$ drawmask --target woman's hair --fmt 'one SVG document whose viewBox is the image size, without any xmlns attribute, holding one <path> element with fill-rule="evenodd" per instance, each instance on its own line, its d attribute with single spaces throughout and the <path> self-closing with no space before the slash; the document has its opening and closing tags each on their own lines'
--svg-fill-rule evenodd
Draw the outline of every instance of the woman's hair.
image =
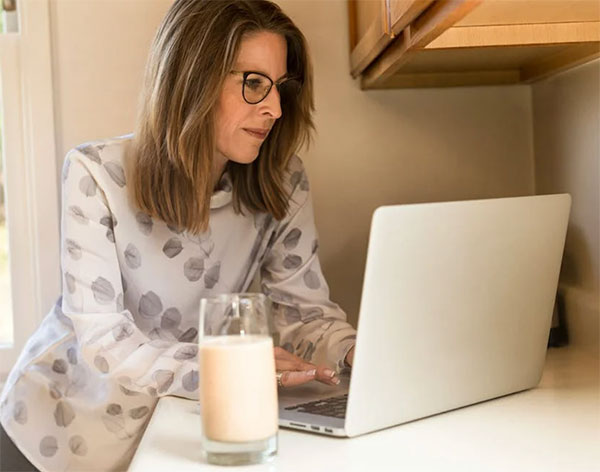
<svg viewBox="0 0 600 472">
<path fill-rule="evenodd" d="M 233 204 L 235 212 L 243 214 L 242 205 L 252 213 L 267 212 L 280 221 L 286 214 L 289 198 L 284 187 L 284 176 L 289 159 L 304 144 L 309 145 L 314 127 L 311 114 L 314 109 L 312 81 L 312 68 L 304 35 L 275 3 L 264 0 L 176 0 L 161 23 L 153 42 L 146 67 L 144 84 L 141 93 L 134 136 L 127 151 L 127 174 L 132 199 L 141 210 L 175 227 L 197 233 L 207 231 L 213 187 L 213 162 L 215 150 L 215 114 L 224 79 L 232 69 L 243 39 L 249 35 L 264 31 L 280 34 L 287 42 L 287 67 L 289 76 L 299 78 L 302 85 L 298 96 L 281 102 L 282 116 L 276 120 L 255 161 L 250 164 L 227 163 L 233 186 Z"/>
</svg>

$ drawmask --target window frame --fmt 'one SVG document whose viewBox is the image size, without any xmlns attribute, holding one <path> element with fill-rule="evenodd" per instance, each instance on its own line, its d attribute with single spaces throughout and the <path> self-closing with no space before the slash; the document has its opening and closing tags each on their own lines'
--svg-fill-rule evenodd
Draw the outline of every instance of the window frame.
<svg viewBox="0 0 600 472">
<path fill-rule="evenodd" d="M 13 323 L 13 345 L 0 345 L 0 384 L 16 361 L 25 343 L 60 294 L 61 280 L 60 274 L 59 193 L 57 178 L 57 156 L 55 138 L 49 0 L 18 0 L 19 32 L 0 34 L 0 92 L 4 126 L 3 131 L 6 207 L 7 216 Z"/>
</svg>

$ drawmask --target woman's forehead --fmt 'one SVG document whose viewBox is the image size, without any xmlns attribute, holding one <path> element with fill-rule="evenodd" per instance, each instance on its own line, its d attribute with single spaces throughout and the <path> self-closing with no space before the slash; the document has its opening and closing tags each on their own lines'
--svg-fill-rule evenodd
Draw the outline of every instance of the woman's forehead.
<svg viewBox="0 0 600 472">
<path fill-rule="evenodd" d="M 279 34 L 268 32 L 260 32 L 247 37 L 242 40 L 235 66 L 237 70 L 251 70 L 264 73 L 270 76 L 273 80 L 277 80 L 286 74 L 287 70 L 287 44 L 285 38 Z"/>
</svg>

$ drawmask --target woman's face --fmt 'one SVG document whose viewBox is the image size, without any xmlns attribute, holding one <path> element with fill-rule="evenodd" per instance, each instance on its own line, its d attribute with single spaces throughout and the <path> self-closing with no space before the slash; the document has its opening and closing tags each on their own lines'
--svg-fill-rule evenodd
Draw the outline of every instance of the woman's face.
<svg viewBox="0 0 600 472">
<path fill-rule="evenodd" d="M 254 105 L 247 103 L 242 96 L 243 74 L 228 74 L 220 95 L 216 115 L 217 166 L 224 166 L 228 159 L 243 164 L 249 164 L 255 160 L 266 137 L 258 137 L 246 130 L 251 129 L 269 131 L 281 114 L 280 98 L 277 87 L 273 86 L 264 100 Z M 259 32 L 243 39 L 237 59 L 234 65 L 235 71 L 256 71 L 265 74 L 275 82 L 287 73 L 287 45 L 284 37 L 278 34 L 269 32 Z"/>
</svg>

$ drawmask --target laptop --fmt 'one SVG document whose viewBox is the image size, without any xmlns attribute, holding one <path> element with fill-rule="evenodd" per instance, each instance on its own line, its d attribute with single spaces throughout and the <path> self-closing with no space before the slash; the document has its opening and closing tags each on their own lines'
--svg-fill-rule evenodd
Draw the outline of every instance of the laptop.
<svg viewBox="0 0 600 472">
<path fill-rule="evenodd" d="M 465 201 L 384 206 L 376 209 L 372 219 L 360 307 L 354 361 L 351 375 L 342 375 L 340 385 L 333 387 L 315 382 L 279 390 L 279 426 L 336 436 L 351 437 L 378 430 L 535 387 L 539 383 L 543 369 L 571 205 L 570 194 L 549 195 Z"/>
</svg>

